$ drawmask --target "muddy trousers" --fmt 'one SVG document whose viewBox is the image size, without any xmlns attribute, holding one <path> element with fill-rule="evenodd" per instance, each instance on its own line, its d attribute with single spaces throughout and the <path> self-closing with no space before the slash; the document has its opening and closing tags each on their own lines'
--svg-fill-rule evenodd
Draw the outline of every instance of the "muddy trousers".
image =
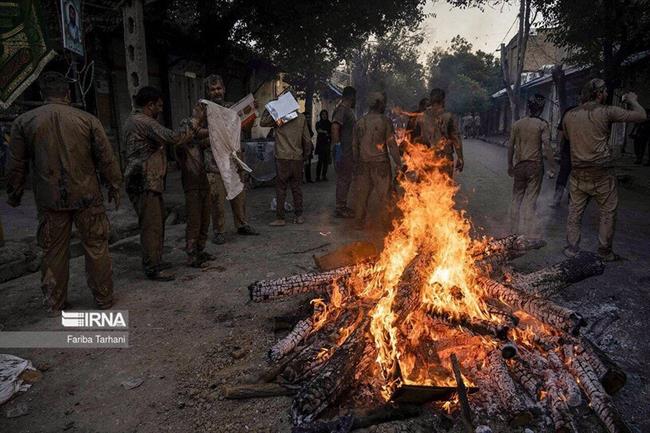
<svg viewBox="0 0 650 433">
<path fill-rule="evenodd" d="M 304 161 L 300 160 L 276 159 L 277 176 L 276 179 L 276 200 L 277 202 L 276 215 L 278 219 L 285 219 L 285 211 L 284 204 L 286 200 L 287 192 L 287 188 L 290 188 L 293 197 L 294 211 L 296 216 L 301 216 L 303 212 L 302 174 Z"/>
<path fill-rule="evenodd" d="M 206 189 L 201 190 L 190 190 L 185 192 L 187 218 L 186 227 L 186 251 L 188 255 L 193 256 L 197 255 L 205 249 L 210 221 L 210 192 Z"/>
<path fill-rule="evenodd" d="M 512 201 L 510 211 L 510 228 L 512 233 L 520 233 L 532 236 L 536 234 L 537 225 L 536 216 L 536 205 L 540 192 L 543 179 L 543 167 L 541 163 L 533 161 L 524 161 L 517 164 L 514 169 L 514 179 L 512 197 Z"/>
<path fill-rule="evenodd" d="M 214 233 L 225 233 L 225 205 L 227 192 L 220 173 L 207 173 L 210 186 L 211 216 Z M 246 204 L 246 193 L 244 189 L 243 191 L 231 200 L 229 200 L 231 207 L 235 228 L 238 229 L 247 225 Z"/>
<path fill-rule="evenodd" d="M 87 284 L 93 294 L 96 303 L 99 308 L 107 308 L 111 306 L 113 301 L 112 263 L 109 253 L 108 244 L 110 228 L 108 219 L 103 206 L 95 206 L 87 208 L 72 210 L 46 210 L 39 213 L 38 242 L 43 251 L 43 257 L 41 267 L 41 282 L 44 295 L 44 303 L 49 310 L 63 310 L 67 297 L 67 289 L 69 278 L 70 241 L 73 222 L 76 227 L 80 238 L 85 257 L 85 268 Z"/>
<path fill-rule="evenodd" d="M 390 162 L 360 162 L 357 170 L 355 174 L 355 180 L 357 188 L 357 197 L 354 210 L 357 225 L 362 225 L 366 217 L 369 197 L 373 189 L 377 197 L 380 220 L 382 224 L 386 224 L 390 217 L 389 203 L 391 191 L 391 169 Z"/>
<path fill-rule="evenodd" d="M 165 228 L 164 224 L 165 212 L 162 193 L 150 191 L 145 191 L 141 193 L 129 193 L 129 197 L 133 205 L 138 217 L 140 232 L 140 238 L 142 250 L 142 264 L 145 274 L 149 276 L 154 274 L 160 270 L 159 268 L 162 261 Z"/>
<path fill-rule="evenodd" d="M 569 179 L 569 192 L 570 196 L 569 211 L 567 221 L 567 243 L 573 250 L 578 251 L 581 237 L 581 225 L 584 212 L 591 198 L 595 199 L 599 209 L 599 232 L 598 236 L 599 244 L 598 252 L 603 255 L 611 254 L 615 227 L 618 204 L 618 188 L 616 176 L 606 169 L 594 170 L 582 170 L 574 168 Z"/>
<path fill-rule="evenodd" d="M 336 210 L 342 210 L 347 208 L 347 200 L 350 187 L 352 180 L 352 174 L 353 168 L 352 159 L 343 155 L 339 161 L 335 162 L 336 176 Z"/>
</svg>

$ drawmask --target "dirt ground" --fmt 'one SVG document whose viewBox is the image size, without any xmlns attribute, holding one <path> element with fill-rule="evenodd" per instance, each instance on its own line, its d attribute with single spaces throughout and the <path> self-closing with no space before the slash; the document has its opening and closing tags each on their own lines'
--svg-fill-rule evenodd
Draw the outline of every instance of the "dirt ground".
<svg viewBox="0 0 650 433">
<path fill-rule="evenodd" d="M 222 246 L 209 245 L 209 251 L 218 257 L 208 269 L 198 270 L 184 267 L 184 225 L 169 225 L 166 236 L 166 259 L 176 264 L 177 281 L 159 284 L 145 279 L 140 268 L 138 237 L 127 238 L 112 245 L 117 308 L 130 311 L 130 349 L 41 349 L 1 350 L 28 359 L 44 373 L 43 378 L 29 390 L 0 407 L 0 432 L 156 433 L 161 432 L 250 432 L 269 433 L 290 431 L 288 415 L 291 399 L 287 397 L 241 401 L 223 400 L 218 389 L 224 383 L 240 382 L 266 366 L 266 351 L 278 337 L 273 331 L 272 318 L 293 311 L 301 299 L 291 299 L 261 304 L 249 304 L 247 286 L 255 280 L 305 272 L 313 267 L 312 254 L 322 254 L 352 240 L 378 236 L 351 230 L 344 221 L 333 218 L 334 181 L 304 185 L 306 224 L 274 228 L 266 226 L 274 217 L 269 208 L 274 189 L 261 187 L 250 192 L 248 204 L 251 221 L 261 232 L 260 237 L 244 237 L 233 234 L 230 217 L 228 243 Z M 605 274 L 569 287 L 557 300 L 579 311 L 590 321 L 589 331 L 597 343 L 622 365 L 628 375 L 628 384 L 614 399 L 629 423 L 641 432 L 650 431 L 648 372 L 650 345 L 646 330 L 650 323 L 650 249 L 650 201 L 645 193 L 623 189 L 615 244 L 617 251 L 628 260 L 607 266 Z M 512 183 L 505 173 L 505 149 L 470 139 L 466 144 L 466 171 L 459 177 L 462 187 L 458 205 L 466 209 L 477 231 L 499 236 L 507 233 L 506 217 Z M 48 318 L 42 311 L 38 273 L 0 284 L 0 331 L 60 330 L 60 318 Z M 516 270 L 529 271 L 561 260 L 567 204 L 555 212 L 547 207 L 553 183 L 546 180 L 539 206 L 548 246 L 515 262 Z M 83 258 L 72 259 L 69 299 L 74 310 L 94 308 L 83 274 Z M 445 420 L 431 413 L 409 423 L 395 423 L 368 430 L 380 432 L 440 432 Z M 585 219 L 584 248 L 594 250 L 597 215 L 592 207 Z M 1 208 L 7 233 L 28 233 L 29 216 L 12 223 Z M 7 419 L 5 411 L 20 404 L 26 404 L 27 415 Z M 142 385 L 127 391 L 121 382 L 141 378 Z"/>
</svg>

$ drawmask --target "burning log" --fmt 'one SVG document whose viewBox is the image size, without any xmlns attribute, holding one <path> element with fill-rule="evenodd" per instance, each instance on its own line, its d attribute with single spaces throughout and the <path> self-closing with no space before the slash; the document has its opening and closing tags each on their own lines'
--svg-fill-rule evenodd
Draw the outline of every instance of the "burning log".
<svg viewBox="0 0 650 433">
<path fill-rule="evenodd" d="M 580 386 L 590 401 L 590 406 L 606 427 L 610 433 L 631 433 L 631 430 L 623 420 L 620 414 L 601 384 L 597 375 L 582 354 L 575 354 L 571 345 L 565 345 L 564 350 L 568 369 L 577 379 Z"/>
<path fill-rule="evenodd" d="M 502 340 L 507 340 L 508 336 L 509 327 L 504 325 L 500 325 L 491 321 L 474 318 L 468 316 L 454 317 L 446 314 L 433 311 L 428 313 L 432 317 L 452 326 L 461 326 L 471 331 L 475 334 L 482 335 L 490 335 Z"/>
<path fill-rule="evenodd" d="M 512 277 L 508 284 L 519 290 L 538 297 L 549 297 L 573 283 L 581 281 L 589 277 L 602 274 L 604 270 L 605 266 L 602 260 L 595 254 L 587 252 L 581 252 L 573 258 L 567 259 L 551 266 L 529 274 L 518 274 Z"/>
<path fill-rule="evenodd" d="M 360 411 L 356 411 L 349 415 L 346 415 L 335 420 L 315 422 L 294 427 L 291 433 L 344 433 L 358 429 L 372 427 L 370 426 L 393 421 L 404 420 L 417 417 L 422 414 L 422 407 L 411 405 L 401 405 L 387 404 L 374 409 Z"/>
<path fill-rule="evenodd" d="M 488 296 L 494 297 L 499 299 L 505 303 L 520 309 L 530 314 L 543 322 L 574 335 L 578 334 L 580 328 L 586 325 L 586 322 L 580 314 L 570 309 L 558 305 L 550 301 L 532 296 L 521 291 L 504 285 L 493 280 L 483 277 L 479 277 L 478 283 Z"/>
<path fill-rule="evenodd" d="M 512 426 L 521 426 L 530 422 L 533 417 L 528 405 L 517 389 L 512 377 L 509 375 L 507 367 L 499 352 L 494 350 L 487 358 L 487 366 L 488 376 L 492 382 L 498 397 L 503 407 L 508 409 L 512 415 L 509 421 Z"/>
<path fill-rule="evenodd" d="M 459 400 L 461 405 L 461 416 L 466 432 L 471 433 L 473 432 L 474 428 L 472 421 L 472 415 L 467 396 L 467 392 L 460 369 L 460 364 L 456 356 L 453 352 L 450 357 L 451 362 L 457 384 Z"/>
<path fill-rule="evenodd" d="M 328 405 L 332 403 L 351 385 L 360 361 L 363 356 L 366 344 L 366 334 L 369 328 L 369 321 L 366 317 L 325 364 L 314 378 L 303 386 L 295 398 L 291 408 L 291 414 L 294 425 L 310 422 L 324 410 Z"/>
<path fill-rule="evenodd" d="M 312 317 L 308 317 L 310 318 L 299 321 L 290 333 L 282 339 L 277 342 L 268 352 L 269 359 L 272 361 L 277 361 L 295 349 L 300 343 L 306 339 L 308 335 L 312 332 L 314 324 Z"/>
<path fill-rule="evenodd" d="M 582 355 L 592 368 L 599 379 L 602 386 L 609 395 L 614 395 L 625 385 L 627 378 L 625 372 L 612 361 L 610 357 L 606 354 L 587 338 L 583 337 L 575 344 L 575 349 L 578 354 Z"/>
<path fill-rule="evenodd" d="M 545 370 L 545 378 L 544 389 L 546 393 L 545 399 L 547 403 L 556 433 L 569 433 L 577 430 L 570 415 L 568 406 L 560 391 L 562 389 L 556 384 L 559 380 L 553 371 L 549 370 Z"/>
<path fill-rule="evenodd" d="M 255 282 L 248 287 L 250 299 L 255 302 L 258 302 L 275 299 L 286 296 L 290 296 L 309 292 L 324 293 L 328 291 L 335 280 L 343 280 L 350 276 L 358 268 L 355 266 L 351 266 L 324 272 L 312 272 L 304 274 L 299 274 L 274 280 L 263 280 Z"/>
<path fill-rule="evenodd" d="M 496 269 L 514 259 L 522 256 L 534 249 L 539 249 L 545 246 L 546 242 L 542 240 L 534 240 L 521 235 L 510 235 L 500 239 L 494 239 L 488 242 L 487 246 L 473 254 L 479 268 L 488 269 Z"/>
</svg>

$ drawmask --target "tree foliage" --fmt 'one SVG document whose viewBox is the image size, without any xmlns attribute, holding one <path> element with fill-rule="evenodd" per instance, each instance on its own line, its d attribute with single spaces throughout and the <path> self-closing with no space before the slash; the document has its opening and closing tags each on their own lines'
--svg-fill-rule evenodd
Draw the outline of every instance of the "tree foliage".
<svg viewBox="0 0 650 433">
<path fill-rule="evenodd" d="M 452 38 L 452 44 L 450 48 L 444 51 L 439 49 L 429 56 L 428 65 L 428 76 L 429 88 L 438 87 L 445 89 L 448 93 L 447 100 L 448 108 L 454 112 L 485 111 L 489 106 L 489 95 L 500 89 L 502 85 L 500 68 L 499 63 L 493 55 L 480 51 L 472 52 L 472 45 L 465 39 L 460 36 Z"/>
</svg>

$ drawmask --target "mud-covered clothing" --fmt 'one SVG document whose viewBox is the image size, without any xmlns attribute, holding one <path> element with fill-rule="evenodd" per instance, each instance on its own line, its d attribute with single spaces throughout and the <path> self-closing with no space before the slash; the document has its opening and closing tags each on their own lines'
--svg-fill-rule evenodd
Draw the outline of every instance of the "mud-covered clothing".
<svg viewBox="0 0 650 433">
<path fill-rule="evenodd" d="M 537 117 L 525 117 L 515 122 L 512 127 L 510 137 L 510 145 L 513 149 L 514 159 L 513 163 L 515 167 L 518 163 L 527 161 L 540 163 L 541 164 L 543 160 L 543 148 L 549 146 L 550 140 L 550 128 L 548 122 Z"/>
<path fill-rule="evenodd" d="M 619 107 L 600 104 L 594 100 L 580 105 L 565 114 L 563 124 L 563 129 L 571 144 L 571 159 L 573 168 L 592 167 L 609 167 L 612 162 L 612 149 L 609 143 L 610 132 L 612 123 L 619 122 L 642 122 L 647 118 L 645 113 L 626 109 Z"/>
<path fill-rule="evenodd" d="M 191 256 L 196 256 L 205 249 L 210 221 L 210 214 L 211 210 L 210 201 L 211 198 L 209 189 L 194 189 L 185 191 L 186 209 L 187 216 L 186 227 L 186 253 Z"/>
<path fill-rule="evenodd" d="M 354 209 L 356 222 L 359 226 L 364 223 L 366 217 L 368 206 L 368 200 L 373 189 L 377 199 L 379 213 L 378 217 L 381 223 L 385 224 L 389 221 L 391 212 L 390 205 L 390 198 L 392 187 L 392 175 L 390 162 L 386 160 L 382 162 L 377 161 L 373 162 L 368 162 L 360 161 L 357 166 L 356 171 L 356 189 L 357 195 Z"/>
<path fill-rule="evenodd" d="M 400 164 L 400 154 L 395 140 L 393 127 L 391 122 L 385 115 L 377 113 L 368 113 L 357 122 L 353 136 L 353 161 L 358 162 L 389 162 L 389 154 L 398 167 Z"/>
<path fill-rule="evenodd" d="M 576 107 L 574 106 L 566 110 L 563 114 L 557 129 L 560 136 L 559 151 L 559 173 L 558 173 L 555 187 L 556 191 L 563 191 L 568 183 L 569 176 L 571 171 L 571 157 L 570 142 L 566 134 L 564 134 L 563 125 L 564 117 L 569 110 L 570 110 Z"/>
<path fill-rule="evenodd" d="M 225 233 L 225 205 L 227 192 L 220 173 L 216 173 L 208 172 L 208 179 L 210 186 L 210 198 L 211 214 L 213 231 L 215 234 L 220 233 Z M 247 225 L 246 204 L 246 190 L 244 189 L 236 196 L 231 200 L 229 200 L 233 216 L 234 224 L 235 228 L 238 229 Z"/>
<path fill-rule="evenodd" d="M 331 123 L 338 123 L 340 126 L 339 133 L 342 155 L 343 158 L 352 158 L 352 148 L 353 132 L 356 122 L 356 117 L 352 109 L 344 104 L 340 103 L 334 110 Z"/>
<path fill-rule="evenodd" d="M 435 150 L 439 157 L 443 157 L 453 161 L 454 152 L 462 157 L 462 141 L 457 122 L 452 113 L 446 112 L 441 107 L 429 107 L 422 113 L 418 117 L 417 125 L 420 135 L 417 140 L 424 143 Z"/>
<path fill-rule="evenodd" d="M 9 157 L 7 171 L 7 192 L 10 200 L 18 204 L 23 196 L 28 171 L 31 164 L 33 172 L 33 187 L 36 204 L 39 212 L 47 210 L 83 209 L 92 206 L 102 206 L 103 197 L 100 187 L 100 179 L 108 188 L 120 189 L 122 179 L 119 164 L 112 147 L 99 120 L 91 114 L 62 103 L 49 103 L 20 115 L 13 123 L 9 149 Z"/>
<path fill-rule="evenodd" d="M 284 204 L 286 200 L 287 192 L 287 188 L 291 189 L 293 200 L 294 212 L 296 216 L 301 216 L 303 212 L 302 174 L 303 166 L 300 160 L 276 159 L 277 174 L 276 181 L 276 203 L 277 201 L 276 215 L 278 219 L 285 219 L 285 211 Z"/>
<path fill-rule="evenodd" d="M 148 276 L 153 275 L 161 269 L 159 267 L 162 261 L 165 229 L 164 221 L 165 217 L 165 210 L 162 193 L 150 190 L 146 190 L 141 192 L 129 192 L 129 198 L 133 205 L 137 215 L 140 229 L 140 239 L 142 250 L 142 264 L 144 272 Z"/>
<path fill-rule="evenodd" d="M 100 308 L 107 308 L 111 306 L 113 301 L 112 261 L 109 252 L 108 243 L 110 231 L 110 225 L 103 205 L 82 208 L 65 210 L 46 209 L 39 213 L 39 222 L 37 238 L 39 246 L 43 249 L 43 257 L 41 265 L 41 279 L 45 305 L 52 311 L 64 309 L 67 298 L 67 289 L 69 278 L 70 241 L 72 233 L 72 225 L 75 225 L 85 255 L 85 268 L 87 284 L 93 295 L 96 305 Z"/>
<path fill-rule="evenodd" d="M 567 221 L 567 244 L 577 252 L 581 237 L 582 218 L 587 205 L 592 197 L 599 206 L 599 224 L 598 239 L 599 243 L 598 252 L 604 256 L 611 253 L 616 221 L 616 214 L 618 206 L 618 193 L 617 189 L 618 181 L 611 168 L 598 167 L 574 169 L 569 179 L 569 192 L 570 196 L 569 211 Z"/>
<path fill-rule="evenodd" d="M 209 140 L 196 138 L 176 148 L 177 161 L 181 170 L 181 177 L 184 191 L 199 190 L 209 190 L 209 183 L 207 177 L 205 158 L 205 147 L 209 145 Z M 181 123 L 185 129 L 191 129 L 192 125 L 189 119 L 184 119 Z"/>
<path fill-rule="evenodd" d="M 125 170 L 126 190 L 130 193 L 140 193 L 144 191 L 151 191 L 162 193 L 165 188 L 165 180 L 167 172 L 167 165 L 166 146 L 171 145 L 175 147 L 181 146 L 192 140 L 198 131 L 192 121 L 182 122 L 181 126 L 177 132 L 163 126 L 157 121 L 136 108 L 127 120 L 123 128 L 124 135 L 126 166 Z"/>
<path fill-rule="evenodd" d="M 514 178 L 512 194 L 512 201 L 510 211 L 510 221 L 511 233 L 520 233 L 533 237 L 537 235 L 536 207 L 537 200 L 540 192 L 543 179 L 543 166 L 541 161 L 536 161 L 526 160 L 518 163 L 514 168 Z M 522 217 L 520 221 L 520 214 Z"/>
<path fill-rule="evenodd" d="M 299 113 L 297 118 L 278 126 L 273 119 L 269 112 L 265 109 L 260 122 L 260 126 L 265 127 L 274 127 L 275 151 L 275 158 L 285 160 L 297 160 L 302 161 L 310 156 L 312 149 L 311 137 L 305 116 Z"/>
</svg>

